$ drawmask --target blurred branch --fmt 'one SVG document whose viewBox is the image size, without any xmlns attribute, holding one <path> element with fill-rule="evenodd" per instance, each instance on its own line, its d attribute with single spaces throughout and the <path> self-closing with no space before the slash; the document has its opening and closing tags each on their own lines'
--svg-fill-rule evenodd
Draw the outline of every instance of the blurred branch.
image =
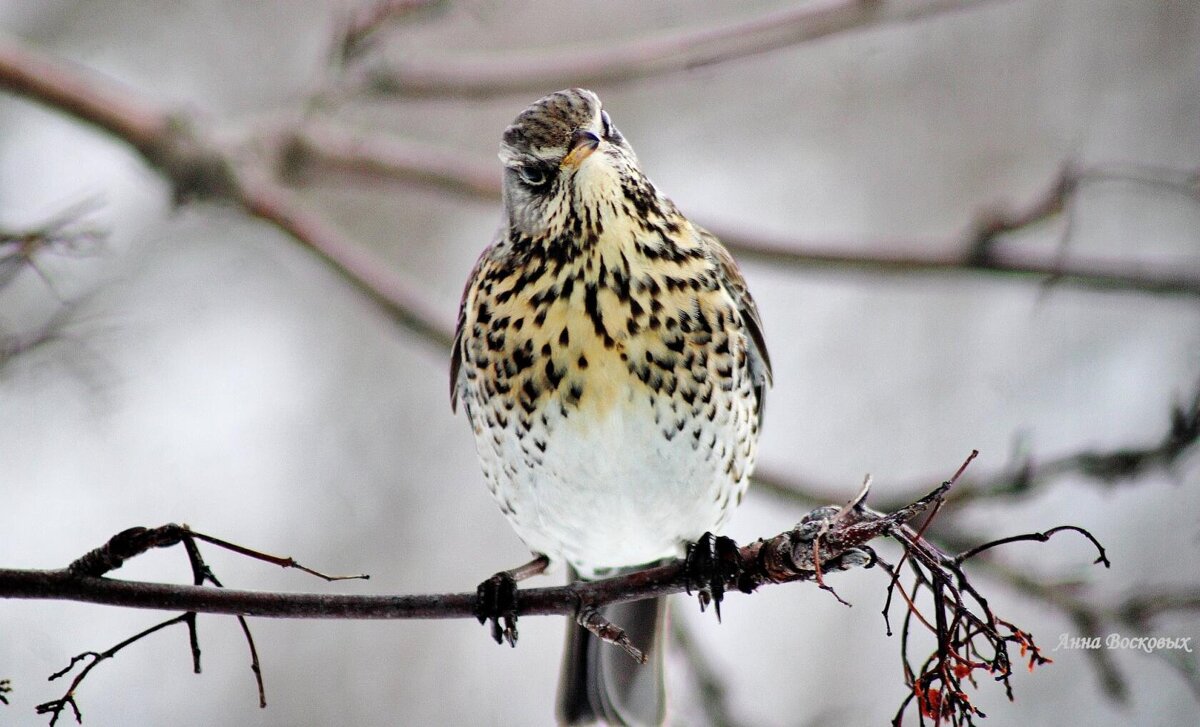
<svg viewBox="0 0 1200 727">
<path fill-rule="evenodd" d="M 346 176 L 358 182 L 386 182 L 420 185 L 490 202 L 499 201 L 501 194 L 501 171 L 498 165 L 481 163 L 463 154 L 385 135 L 357 133 L 342 125 L 325 122 L 307 121 L 282 133 L 278 141 L 281 177 L 292 183 L 309 183 L 316 179 L 328 180 L 331 174 Z"/>
<path fill-rule="evenodd" d="M 971 273 L 1038 279 L 1050 284 L 1069 284 L 1086 288 L 1200 296 L 1200 272 L 1181 271 L 1177 267 L 1155 269 L 1139 261 L 1092 261 L 1059 255 L 1040 261 L 1025 251 L 1019 254 L 1003 251 L 997 243 L 1000 237 L 1050 220 L 1066 210 L 1082 179 L 1115 178 L 1103 168 L 1079 170 L 1066 166 L 1044 192 L 1025 207 L 1012 210 L 987 210 L 978 214 L 968 230 L 955 241 L 932 240 L 904 243 L 902 252 L 890 252 L 899 246 L 894 242 L 877 241 L 861 252 L 819 246 L 791 239 L 777 239 L 734 228 L 711 228 L 740 260 L 760 262 L 783 268 L 807 269 L 824 268 L 901 275 Z"/>
<path fill-rule="evenodd" d="M 724 678 L 703 652 L 702 645 L 698 643 L 691 629 L 682 617 L 673 614 L 670 623 L 674 642 L 683 653 L 704 713 L 708 719 L 708 723 L 722 727 L 738 727 L 742 722 L 734 715 L 728 703 L 727 690 Z"/>
<path fill-rule="evenodd" d="M 126 87 L 89 69 L 45 54 L 10 36 L 0 33 L 0 89 L 32 99 L 97 127 L 125 141 L 149 160 L 160 159 L 162 141 L 170 136 L 171 116 L 147 104 Z"/>
<path fill-rule="evenodd" d="M 1155 468 L 1169 468 L 1200 444 L 1200 383 L 1187 401 L 1172 406 L 1167 430 L 1157 442 L 1148 445 L 1118 447 L 1107 450 L 1084 450 L 1039 462 L 1028 456 L 1015 466 L 985 477 L 965 479 L 947 498 L 947 502 L 958 504 L 989 498 L 1017 498 L 1034 494 L 1049 482 L 1068 475 L 1077 475 L 1107 486 L 1136 479 Z M 818 482 L 802 480 L 794 476 L 760 465 L 753 476 L 755 492 L 763 492 L 802 506 L 809 506 L 826 499 L 822 494 L 832 491 L 832 487 Z M 889 488 L 900 493 L 920 490 L 920 484 Z M 894 498 L 880 504 L 884 511 L 895 507 L 899 501 Z"/>
<path fill-rule="evenodd" d="M 89 69 L 72 66 L 11 37 L 0 35 L 0 88 L 51 107 L 97 127 L 126 142 L 172 183 L 178 201 L 197 199 L 230 202 L 278 228 L 324 257 L 339 273 L 383 308 L 394 320 L 444 349 L 449 347 L 451 336 L 449 322 L 434 314 L 388 265 L 337 232 L 291 191 L 269 180 L 269 176 L 242 162 L 242 149 L 206 137 L 189 116 L 169 111 Z"/>
<path fill-rule="evenodd" d="M 365 294 L 402 326 L 443 350 L 449 350 L 453 340 L 453 331 L 448 320 L 440 315 L 387 264 L 363 246 L 340 234 L 295 193 L 257 173 L 249 172 L 242 176 L 239 200 L 248 213 L 272 224 L 320 254 L 349 283 Z"/>
<path fill-rule="evenodd" d="M 445 0 L 376 0 L 367 4 L 353 9 L 348 15 L 341 30 L 336 49 L 337 60 L 342 63 L 353 61 L 369 51 L 375 39 L 384 27 L 418 12 L 446 6 Z"/>
<path fill-rule="evenodd" d="M 498 57 L 463 58 L 457 55 L 426 62 L 409 61 L 369 71 L 365 82 L 370 90 L 382 95 L 484 97 L 521 93 L 540 95 L 549 90 L 569 86 L 617 83 L 710 65 L 759 54 L 848 31 L 911 21 L 976 5 L 982 0 L 811 0 L 798 7 L 787 8 L 744 21 L 707 29 L 678 31 L 630 41 L 610 41 L 587 48 L 556 51 L 543 50 L 523 56 L 508 54 Z"/>
<path fill-rule="evenodd" d="M 1023 594 L 1041 601 L 1059 610 L 1068 618 L 1075 629 L 1073 636 L 1085 639 L 1106 639 L 1119 626 L 1134 630 L 1121 636 L 1140 636 L 1149 634 L 1157 618 L 1165 615 L 1191 612 L 1200 614 L 1200 589 L 1194 587 L 1144 587 L 1126 597 L 1107 603 L 1094 597 L 1079 595 L 1079 584 L 1071 582 L 1063 583 L 1043 581 L 996 561 L 980 561 L 981 566 L 990 574 L 1000 579 Z M 1105 695 L 1117 702 L 1125 703 L 1129 696 L 1128 681 L 1112 656 L 1113 647 L 1104 643 L 1102 648 L 1082 648 L 1095 671 Z M 1177 670 L 1200 699 L 1200 681 L 1196 674 L 1168 660 L 1169 664 Z"/>
<path fill-rule="evenodd" d="M 255 146 L 265 147 L 270 170 L 245 160 L 245 147 L 220 143 L 203 132 L 191 117 L 165 109 L 106 77 L 54 58 L 18 40 L 0 35 L 0 88 L 44 104 L 97 127 L 128 143 L 172 183 L 178 201 L 197 199 L 230 202 L 283 231 L 322 256 L 350 283 L 369 296 L 400 324 L 445 350 L 453 335 L 448 318 L 437 314 L 411 286 L 366 248 L 340 234 L 302 198 L 273 179 L 302 179 L 309 169 L 323 167 L 372 179 L 419 183 L 493 200 L 499 196 L 499 176 L 492 170 L 454 154 L 389 139 L 352 134 L 332 125 L 307 124 L 286 132 L 260 130 Z M 1114 265 L 1063 259 L 1052 263 L 1025 260 L 996 252 L 989 243 L 995 236 L 1046 218 L 1062 208 L 1075 180 L 1065 173 L 1050 193 L 1023 213 L 983 215 L 957 253 L 890 253 L 887 245 L 862 253 L 832 252 L 790 241 L 775 241 L 737 230 L 716 231 L 740 258 L 799 268 L 830 268 L 868 271 L 874 273 L 969 272 L 1031 277 L 1092 287 L 1200 295 L 1200 277 L 1171 271 L 1143 272 L 1140 265 Z M 877 3 L 858 2 L 854 13 L 872 12 Z M 815 12 L 808 4 L 802 13 Z M 941 6 L 926 2 L 925 9 Z"/>
<path fill-rule="evenodd" d="M 1023 209 L 991 210 L 978 214 L 970 229 L 957 240 L 931 240 L 905 243 L 900 253 L 895 242 L 879 241 L 850 250 L 792 239 L 774 238 L 739 228 L 709 226 L 740 261 L 755 261 L 776 267 L 804 270 L 823 269 L 910 277 L 915 274 L 968 274 L 1001 275 L 1093 289 L 1200 296 L 1200 273 L 1153 267 L 1139 261 L 1091 261 L 1057 255 L 1040 260 L 1027 253 L 1005 253 L 997 243 L 999 237 L 1048 221 L 1064 211 L 1080 182 L 1101 179 L 1126 179 L 1141 183 L 1165 185 L 1191 193 L 1195 185 L 1189 176 L 1163 169 L 1152 175 L 1143 170 L 1093 168 L 1076 170 L 1067 166 L 1042 194 Z M 332 123 L 307 123 L 289 131 L 280 145 L 284 177 L 295 183 L 327 178 L 331 172 L 364 181 L 424 185 L 468 196 L 491 200 L 500 199 L 500 175 L 494 168 L 454 152 L 376 134 L 358 133 Z"/>
<path fill-rule="evenodd" d="M 38 273 L 53 291 L 53 286 L 47 276 L 38 265 L 35 257 L 44 252 L 61 255 L 78 256 L 91 254 L 106 234 L 98 228 L 81 226 L 81 222 L 101 205 L 101 198 L 93 197 L 69 206 L 48 220 L 29 229 L 17 231 L 0 229 L 0 288 L 5 286 L 27 267 Z"/>
</svg>

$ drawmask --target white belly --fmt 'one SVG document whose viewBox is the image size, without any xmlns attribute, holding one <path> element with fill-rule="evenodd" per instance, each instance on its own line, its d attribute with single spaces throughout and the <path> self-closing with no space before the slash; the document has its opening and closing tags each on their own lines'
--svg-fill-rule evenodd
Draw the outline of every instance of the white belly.
<svg viewBox="0 0 1200 727">
<path fill-rule="evenodd" d="M 478 449 L 490 485 L 521 539 L 535 552 L 572 564 L 583 576 L 602 575 L 604 570 L 682 555 L 684 544 L 720 528 L 741 497 L 753 459 L 753 437 L 746 436 L 751 415 L 749 403 L 730 391 L 730 406 L 718 401 L 714 419 L 689 420 L 681 431 L 669 406 L 651 406 L 645 397 L 607 407 L 598 418 L 576 410 L 564 416 L 558 406 L 550 406 L 544 423 L 540 417 L 523 437 L 513 427 L 495 436 L 493 430 L 477 428 Z M 545 449 L 528 444 L 532 441 L 545 443 Z"/>
</svg>

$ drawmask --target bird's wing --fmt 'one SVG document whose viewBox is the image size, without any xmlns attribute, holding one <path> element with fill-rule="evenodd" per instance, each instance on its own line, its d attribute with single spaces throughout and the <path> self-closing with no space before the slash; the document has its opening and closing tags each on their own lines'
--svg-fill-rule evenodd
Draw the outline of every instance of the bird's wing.
<svg viewBox="0 0 1200 727">
<path fill-rule="evenodd" d="M 704 229 L 697 227 L 698 233 L 708 242 L 726 290 L 733 299 L 748 333 L 751 344 L 749 348 L 750 367 L 759 404 L 760 425 L 765 399 L 765 389 L 771 385 L 773 376 L 771 363 L 763 334 L 761 319 L 756 305 L 732 256 L 716 236 Z"/>
<path fill-rule="evenodd" d="M 461 367 L 463 356 L 462 341 L 467 314 L 467 307 L 471 292 L 475 286 L 481 271 L 486 261 L 490 259 L 497 245 L 497 240 L 487 246 L 476 261 L 469 275 L 461 297 L 454 339 L 452 344 L 450 368 L 450 396 L 452 412 L 456 412 L 458 396 L 461 385 Z"/>
</svg>

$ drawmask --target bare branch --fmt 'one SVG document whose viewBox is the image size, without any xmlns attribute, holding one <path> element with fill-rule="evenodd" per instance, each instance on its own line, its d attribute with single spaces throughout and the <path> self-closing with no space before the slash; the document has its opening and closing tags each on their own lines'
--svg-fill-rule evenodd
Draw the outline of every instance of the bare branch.
<svg viewBox="0 0 1200 727">
<path fill-rule="evenodd" d="M 386 25 L 397 21 L 417 12 L 445 6 L 445 0 L 376 0 L 350 11 L 340 31 L 336 51 L 338 62 L 344 63 L 356 60 L 370 49 L 374 40 Z"/>
<path fill-rule="evenodd" d="M 658 36 L 623 42 L 611 42 L 583 50 L 541 51 L 523 56 L 461 58 L 454 56 L 424 62 L 410 61 L 387 68 L 378 68 L 367 74 L 367 86 L 374 92 L 385 95 L 483 97 L 520 93 L 541 94 L 551 89 L 574 85 L 610 84 L 701 67 L 755 55 L 849 31 L 913 21 L 949 11 L 957 11 L 977 5 L 981 0 L 814 0 L 797 7 L 780 10 L 745 21 L 708 29 L 676 31 Z"/>
<path fill-rule="evenodd" d="M 1081 182 L 1120 179 L 1146 184 L 1160 184 L 1192 194 L 1195 187 L 1190 175 L 1172 171 L 1099 167 L 1077 170 L 1067 167 L 1043 193 L 1022 209 L 982 211 L 957 240 L 890 241 L 880 240 L 867 245 L 837 245 L 770 236 L 743 229 L 718 225 L 709 227 L 740 261 L 757 262 L 778 268 L 808 271 L 820 270 L 902 276 L 964 274 L 1000 275 L 1058 285 L 1069 285 L 1096 290 L 1129 290 L 1148 293 L 1200 296 L 1200 273 L 1140 262 L 1090 260 L 1054 253 L 1038 258 L 1027 252 L 1007 253 L 996 243 L 1000 237 L 1050 220 L 1064 210 Z M 498 170 L 459 153 L 369 133 L 351 131 L 335 124 L 309 122 L 291 131 L 281 142 L 281 157 L 286 178 L 293 182 L 305 182 L 334 173 L 366 181 L 424 185 L 480 199 L 499 200 L 501 187 Z"/>
<path fill-rule="evenodd" d="M 947 496 L 947 501 L 958 505 L 978 499 L 997 498 L 1017 498 L 1034 494 L 1044 485 L 1056 479 L 1072 474 L 1084 476 L 1099 484 L 1108 486 L 1134 480 L 1155 468 L 1169 468 L 1200 445 L 1200 383 L 1186 400 L 1172 406 L 1165 431 L 1158 441 L 1145 445 L 1128 445 L 1106 450 L 1085 450 L 1039 461 L 1027 455 L 1013 466 L 988 476 L 966 479 Z M 766 493 L 808 507 L 826 500 L 834 488 L 826 484 L 806 481 L 760 464 L 754 476 L 754 491 Z M 880 502 L 880 509 L 891 510 L 903 505 L 902 500 Z M 913 492 L 922 486 L 915 482 L 909 485 L 892 488 L 899 492 Z"/>
<path fill-rule="evenodd" d="M 91 70 L 44 54 L 10 36 L 0 34 L 0 88 L 37 101 L 97 127 L 128 143 L 149 159 L 158 158 L 162 139 L 168 137 L 172 120 L 170 115 L 140 98 L 129 89 Z"/>
<path fill-rule="evenodd" d="M 348 282 L 380 306 L 393 320 L 444 351 L 449 349 L 453 339 L 453 331 L 447 318 L 440 315 L 388 265 L 364 247 L 341 235 L 290 190 L 256 174 L 247 173 L 243 177 L 238 202 L 252 215 L 271 223 L 320 255 Z"/>
<path fill-rule="evenodd" d="M 74 68 L 15 39 L 0 35 L 0 90 L 8 90 L 57 109 L 104 130 L 130 144 L 174 185 L 177 200 L 205 199 L 231 202 L 283 231 L 319 254 L 351 283 L 382 307 L 394 320 L 442 348 L 449 348 L 451 337 L 449 323 L 432 313 L 416 294 L 368 250 L 345 239 L 288 190 L 269 180 L 263 173 L 239 165 L 240 148 L 227 148 L 205 136 L 187 115 L 170 112 L 106 78 L 82 68 Z"/>
<path fill-rule="evenodd" d="M 685 660 L 709 723 L 726 727 L 737 727 L 741 723 L 730 708 L 728 702 L 726 685 L 720 673 L 703 652 L 702 646 L 697 642 L 689 627 L 682 617 L 674 614 L 669 621 L 672 631 L 673 641 L 686 656 Z"/>
<path fill-rule="evenodd" d="M 380 134 L 355 132 L 339 124 L 309 120 L 282 134 L 279 142 L 282 177 L 291 183 L 309 183 L 318 172 L 321 180 L 327 180 L 331 174 L 346 175 L 360 182 L 388 182 L 426 186 L 490 202 L 499 201 L 501 193 L 501 179 L 499 166 L 484 164 L 464 154 Z"/>
<path fill-rule="evenodd" d="M 737 548 L 731 541 L 713 544 L 718 568 L 696 571 L 691 557 L 605 580 L 573 583 L 564 587 L 523 590 L 512 615 L 566 614 L 604 641 L 617 645 L 639 662 L 646 656 L 621 628 L 599 614 L 602 605 L 668 595 L 699 585 L 714 602 L 733 587 L 748 594 L 763 585 L 811 579 L 822 585 L 822 574 L 879 563 L 891 576 L 888 592 L 898 588 L 908 608 L 902 629 L 902 654 L 911 694 L 902 704 L 896 720 L 915 701 L 922 716 L 948 719 L 950 724 L 972 724 L 973 716 L 983 716 L 963 691 L 962 680 L 982 668 L 1004 685 L 1011 699 L 1009 645 L 1018 645 L 1031 666 L 1047 662 L 1029 633 L 995 616 L 983 595 L 970 583 L 962 563 L 992 546 L 1019 540 L 1046 540 L 1058 530 L 1075 530 L 1092 540 L 1103 558 L 1103 547 L 1085 530 L 1068 524 L 1040 533 L 1010 537 L 951 557 L 922 538 L 922 532 L 978 452 L 972 452 L 951 478 L 925 496 L 888 515 L 867 507 L 868 483 L 846 505 L 814 508 L 790 531 Z M 42 705 L 38 710 L 56 717 L 69 706 L 79 716 L 74 694 L 79 683 L 99 663 L 135 641 L 175 623 L 186 623 L 197 671 L 200 665 L 194 615 L 201 612 L 235 614 L 240 620 L 249 646 L 261 704 L 266 706 L 257 653 L 245 616 L 312 618 L 442 618 L 477 617 L 482 597 L 480 593 L 407 596 L 361 596 L 235 591 L 224 589 L 200 556 L 195 541 L 197 537 L 237 553 L 279 565 L 296 566 L 294 559 L 268 555 L 212 536 L 200 536 L 184 526 L 168 525 L 157 528 L 130 528 L 60 571 L 0 570 L 0 598 L 64 599 L 140 608 L 182 610 L 186 613 L 141 632 L 103 653 L 88 652 L 73 659 L 61 677 L 80 661 L 91 659 L 62 698 Z M 146 550 L 182 542 L 187 550 L 193 574 L 192 586 L 117 581 L 101 575 Z M 908 661 L 908 633 L 914 617 L 937 635 L 938 650 L 915 670 Z M 896 568 L 880 560 L 867 543 L 881 536 L 893 537 L 905 548 L 905 558 Z M 932 620 L 921 612 L 914 598 L 923 587 L 935 598 Z M 907 564 L 917 576 L 908 592 L 898 585 L 899 568 Z M 907 523 L 932 508 L 923 526 L 915 531 Z M 536 561 L 513 572 L 538 572 Z M 218 588 L 202 587 L 208 581 Z"/>
<path fill-rule="evenodd" d="M 62 573 L 78 578 L 98 579 L 107 572 L 119 568 L 128 560 L 154 548 L 170 547 L 182 543 L 188 557 L 195 588 L 210 582 L 218 588 L 224 587 L 204 560 L 195 542 L 199 539 L 248 557 L 289 568 L 295 568 L 329 581 L 343 578 L 331 577 L 301 565 L 293 559 L 270 555 L 190 530 L 187 526 L 170 524 L 154 528 L 132 527 L 112 537 L 101 547 L 94 549 L 70 564 Z M 103 652 L 85 652 L 73 657 L 67 667 L 49 676 L 52 681 L 66 675 L 80 662 L 89 661 L 75 677 L 63 697 L 38 705 L 37 713 L 51 715 L 50 725 L 54 725 L 69 705 L 78 722 L 82 717 L 76 698 L 77 689 L 95 667 L 130 645 L 160 630 L 179 623 L 187 625 L 194 673 L 201 673 L 200 651 L 195 611 L 189 611 L 178 616 L 159 623 L 132 636 Z M 238 613 L 237 618 L 247 643 L 251 658 L 251 667 L 257 686 L 260 708 L 266 708 L 265 690 L 257 648 L 245 616 Z"/>
<path fill-rule="evenodd" d="M 91 197 L 69 206 L 48 220 L 29 229 L 18 231 L 0 229 L 0 288 L 9 283 L 26 267 L 32 268 L 53 288 L 45 273 L 39 268 L 35 258 L 42 252 L 73 257 L 94 254 L 98 244 L 105 236 L 105 232 L 96 227 L 82 225 L 83 220 L 100 206 L 101 200 L 97 197 Z"/>
<path fill-rule="evenodd" d="M 102 129 L 130 144 L 173 184 L 177 200 L 206 199 L 229 201 L 285 232 L 323 257 L 348 281 L 382 307 L 397 322 L 444 350 L 453 338 L 449 321 L 433 311 L 423 298 L 371 252 L 345 238 L 297 196 L 270 178 L 279 172 L 294 176 L 315 160 L 347 172 L 367 173 L 371 177 L 422 183 L 493 199 L 498 193 L 498 178 L 493 172 L 449 154 L 344 133 L 331 126 L 309 126 L 293 134 L 263 133 L 261 140 L 281 166 L 271 172 L 241 163 L 241 147 L 227 148 L 207 137 L 189 116 L 168 111 L 108 79 L 86 69 L 72 67 L 14 39 L 0 36 L 0 87 L 65 112 Z M 918 252 L 899 256 L 888 252 L 853 253 L 827 252 L 790 241 L 781 244 L 731 230 L 718 231 L 741 258 L 806 268 L 832 267 L 881 273 L 956 272 L 1000 273 L 1096 287 L 1200 295 L 1200 278 L 1176 272 L 1132 272 L 1117 266 L 1075 260 L 1040 263 L 1005 258 L 980 241 L 1041 215 L 1018 214 L 978 225 L 962 254 L 949 255 Z M 1054 198 L 1034 206 L 1045 214 L 1055 209 Z M 1067 185 L 1055 186 L 1063 195 Z"/>
<path fill-rule="evenodd" d="M 50 680 L 61 678 L 72 671 L 77 664 L 86 660 L 86 665 L 73 679 L 64 695 L 57 699 L 36 706 L 37 714 L 51 714 L 50 725 L 55 725 L 64 710 L 69 706 L 77 722 L 82 722 L 82 715 L 75 697 L 75 693 L 79 686 L 95 667 L 105 660 L 113 658 L 122 649 L 160 630 L 179 623 L 187 623 L 194 615 L 186 613 L 157 624 L 124 640 L 102 652 L 85 652 L 73 657 L 65 668 L 51 675 Z"/>
<path fill-rule="evenodd" d="M 1082 181 L 1123 179 L 1145 183 L 1150 179 L 1190 193 L 1195 185 L 1164 169 L 1156 177 L 1134 170 L 1097 168 L 1073 169 L 1068 165 L 1043 193 L 1022 209 L 983 211 L 957 240 L 897 241 L 875 241 L 866 252 L 788 239 L 775 239 L 743 230 L 717 227 L 711 229 L 740 260 L 765 263 L 777 267 L 799 270 L 823 269 L 905 275 L 962 273 L 967 272 L 1037 279 L 1049 284 L 1067 284 L 1095 290 L 1131 290 L 1149 293 L 1200 296 L 1200 272 L 1189 272 L 1174 266 L 1152 266 L 1141 262 L 1089 260 L 1056 252 L 1040 259 L 1025 251 L 1017 254 L 1004 251 L 997 243 L 999 237 L 1048 221 L 1065 210 Z"/>
<path fill-rule="evenodd" d="M 271 617 L 382 619 L 421 618 L 475 618 L 477 593 L 394 596 L 373 596 L 262 592 L 168 584 L 122 581 L 98 576 L 139 552 L 181 541 L 193 532 L 175 524 L 154 528 L 131 528 L 63 570 L 0 570 L 0 598 L 22 598 L 71 600 L 129 607 Z M 835 570 L 845 564 L 862 565 L 859 548 L 870 540 L 887 534 L 942 497 L 951 486 L 949 482 L 903 509 L 885 516 L 861 506 L 838 520 L 826 522 L 840 507 L 820 508 L 807 516 L 794 530 L 744 546 L 738 554 L 745 567 L 730 584 L 747 593 L 760 585 L 813 579 L 817 569 Z M 683 559 L 622 576 L 559 587 L 521 590 L 520 615 L 576 614 L 581 603 L 592 607 L 682 592 L 690 586 Z"/>
<path fill-rule="evenodd" d="M 994 250 L 983 260 L 977 259 L 969 249 L 963 252 L 936 252 L 945 243 L 905 244 L 901 247 L 881 242 L 864 252 L 843 250 L 789 239 L 776 238 L 731 228 L 713 227 L 713 231 L 740 260 L 757 262 L 784 269 L 805 270 L 853 271 L 889 275 L 938 275 L 968 272 L 1035 280 L 1099 290 L 1129 290 L 1147 293 L 1200 296 L 1200 274 L 1163 266 L 1157 269 L 1139 262 L 1124 261 L 1114 262 L 1085 260 L 1072 255 L 1070 259 L 1037 259 L 1024 252 L 1019 255 Z M 890 248 L 901 248 L 903 252 L 884 252 Z"/>
</svg>

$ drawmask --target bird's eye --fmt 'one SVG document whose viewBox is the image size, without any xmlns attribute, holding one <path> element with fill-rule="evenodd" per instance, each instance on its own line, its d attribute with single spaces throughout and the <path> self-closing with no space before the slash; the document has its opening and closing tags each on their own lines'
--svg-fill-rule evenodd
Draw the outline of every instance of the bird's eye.
<svg viewBox="0 0 1200 727">
<path fill-rule="evenodd" d="M 532 188 L 540 188 L 546 186 L 550 180 L 550 176 L 547 170 L 543 167 L 539 165 L 527 165 L 516 168 L 516 171 L 522 182 L 526 185 Z"/>
</svg>

